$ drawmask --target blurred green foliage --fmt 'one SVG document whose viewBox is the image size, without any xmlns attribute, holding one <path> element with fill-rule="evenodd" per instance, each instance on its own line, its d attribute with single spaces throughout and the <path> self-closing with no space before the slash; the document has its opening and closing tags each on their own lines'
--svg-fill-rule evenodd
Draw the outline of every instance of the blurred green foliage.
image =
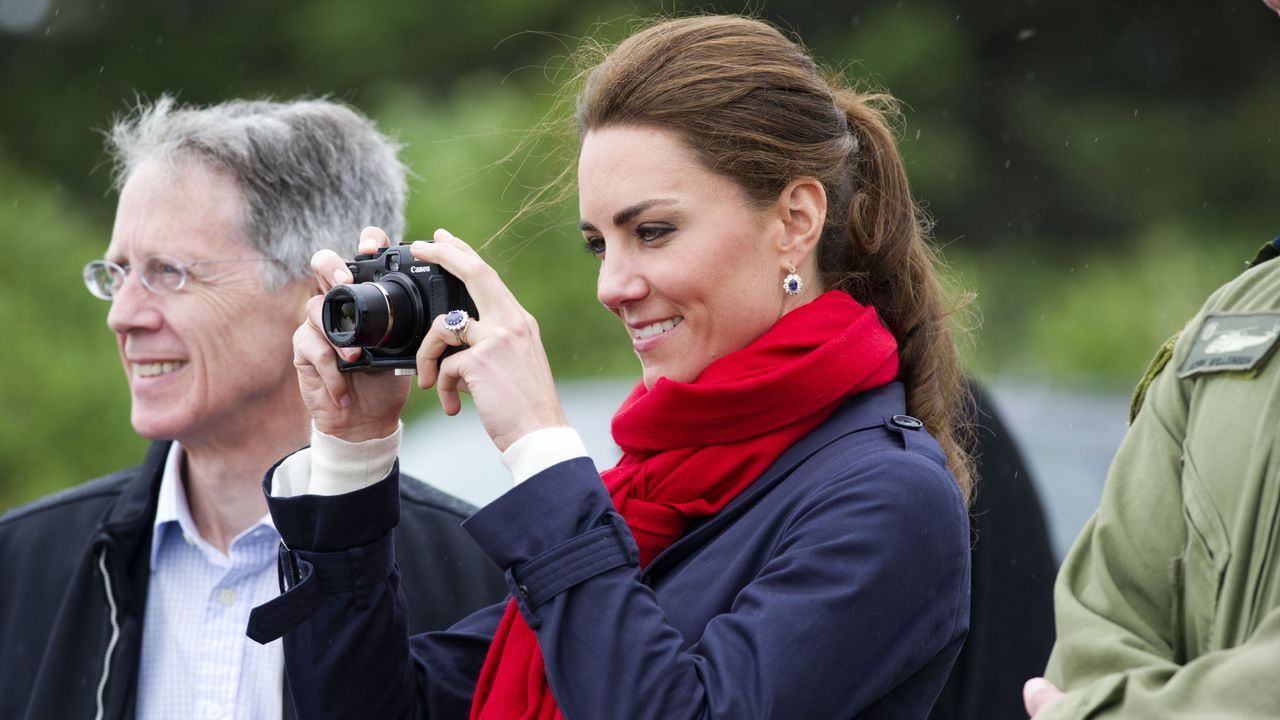
<svg viewBox="0 0 1280 720">
<path fill-rule="evenodd" d="M 581 252 L 573 198 L 506 227 L 529 192 L 573 160 L 573 148 L 540 145 L 538 153 L 509 156 L 524 131 L 544 118 L 565 75 L 562 62 L 583 36 L 619 39 L 637 16 L 690 10 L 688 3 L 477 0 L 468 3 L 340 2 L 0 0 L 0 245 L 9 251 L 0 268 L 0 304 L 10 340 L 0 362 L 0 509 L 137 461 L 145 445 L 128 427 L 128 396 L 105 320 L 107 305 L 83 292 L 79 268 L 106 248 L 114 207 L 98 132 L 136 99 L 175 91 L 185 102 L 206 103 L 233 97 L 327 95 L 355 104 L 406 144 L 405 157 L 413 171 L 409 237 L 425 237 L 438 225 L 478 243 L 540 323 L 553 367 L 561 377 L 635 374 L 637 365 L 615 321 L 594 300 L 594 261 Z M 1211 3 L 894 0 L 890 2 L 793 0 L 784 4 L 698 3 L 699 11 L 751 11 L 802 37 L 818 57 L 864 87 L 885 87 L 903 100 L 902 146 L 918 195 L 932 215 L 959 289 L 976 292 L 975 334 L 968 356 L 978 372 L 1028 375 L 1056 382 L 1125 385 L 1139 374 L 1151 350 L 1185 321 L 1211 289 L 1229 278 L 1278 225 L 1273 205 L 1280 183 L 1275 119 L 1280 116 L 1280 21 L 1256 0 Z M 437 405 L 431 393 L 418 393 L 412 411 L 429 411 Z"/>
</svg>

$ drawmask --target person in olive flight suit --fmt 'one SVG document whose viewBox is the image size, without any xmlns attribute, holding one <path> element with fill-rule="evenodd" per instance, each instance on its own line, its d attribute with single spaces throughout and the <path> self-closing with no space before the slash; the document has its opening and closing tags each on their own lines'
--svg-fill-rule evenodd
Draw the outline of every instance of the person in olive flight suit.
<svg viewBox="0 0 1280 720">
<path fill-rule="evenodd" d="M 1214 718 L 1219 720 L 1280 717 L 1280 401 L 1280 259 L 1279 237 L 1260 251 L 1247 271 L 1215 292 L 1183 331 L 1159 351 L 1134 396 L 1131 426 L 1111 467 L 1101 503 L 1063 563 L 1055 590 L 1057 640 L 1044 678 L 1029 680 L 1024 694 L 1028 713 L 1038 720 L 1077 718 Z"/>
</svg>

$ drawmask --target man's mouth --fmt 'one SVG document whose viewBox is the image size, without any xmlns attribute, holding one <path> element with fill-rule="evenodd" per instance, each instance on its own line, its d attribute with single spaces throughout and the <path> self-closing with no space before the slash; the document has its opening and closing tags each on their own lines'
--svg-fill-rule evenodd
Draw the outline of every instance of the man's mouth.
<svg viewBox="0 0 1280 720">
<path fill-rule="evenodd" d="M 142 363 L 135 363 L 133 366 L 136 376 L 147 378 L 155 377 L 171 373 L 184 367 L 189 363 L 186 361 L 162 361 L 164 362 Z"/>
</svg>

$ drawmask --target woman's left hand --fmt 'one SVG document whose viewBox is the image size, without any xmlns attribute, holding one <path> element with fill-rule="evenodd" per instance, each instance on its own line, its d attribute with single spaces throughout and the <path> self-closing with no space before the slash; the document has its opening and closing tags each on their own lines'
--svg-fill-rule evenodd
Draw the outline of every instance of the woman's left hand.
<svg viewBox="0 0 1280 720">
<path fill-rule="evenodd" d="M 545 428 L 567 425 L 535 320 L 521 305 L 495 272 L 470 246 L 443 229 L 435 231 L 433 243 L 418 241 L 411 244 L 411 253 L 419 260 L 439 264 L 464 282 L 481 316 L 470 320 L 463 333 L 469 347 L 444 359 L 437 368 L 437 361 L 447 347 L 463 345 L 459 334 L 444 327 L 445 315 L 437 317 L 424 339 L 417 355 L 418 383 L 424 389 L 436 386 L 443 409 L 450 416 L 460 411 L 459 391 L 471 394 L 483 425 L 500 452 L 506 450 L 511 444 L 528 433 Z"/>
</svg>

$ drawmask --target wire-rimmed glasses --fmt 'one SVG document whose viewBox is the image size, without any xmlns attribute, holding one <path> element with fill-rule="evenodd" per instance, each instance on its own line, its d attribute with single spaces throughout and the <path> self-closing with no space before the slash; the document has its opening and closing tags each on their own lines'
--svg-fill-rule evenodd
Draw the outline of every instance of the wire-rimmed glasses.
<svg viewBox="0 0 1280 720">
<path fill-rule="evenodd" d="M 183 262 L 166 255 L 151 255 L 141 262 L 140 281 L 148 291 L 157 294 L 169 294 L 181 291 L 188 283 L 191 277 L 189 269 L 202 265 L 272 261 L 268 257 L 202 260 Z M 128 264 L 120 265 L 104 259 L 87 262 L 83 272 L 84 282 L 90 293 L 103 300 L 112 300 L 119 292 L 133 266 Z"/>
</svg>

